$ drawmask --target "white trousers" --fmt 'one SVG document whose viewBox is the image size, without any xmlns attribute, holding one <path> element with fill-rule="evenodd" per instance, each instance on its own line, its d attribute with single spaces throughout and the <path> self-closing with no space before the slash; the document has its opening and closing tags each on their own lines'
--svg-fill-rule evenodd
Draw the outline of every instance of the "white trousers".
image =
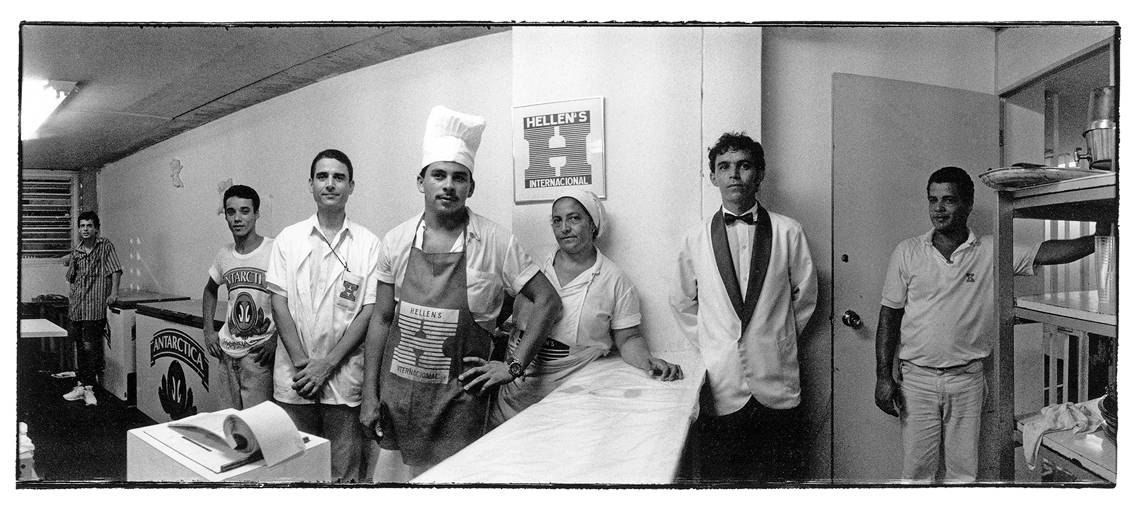
<svg viewBox="0 0 1140 506">
<path fill-rule="evenodd" d="M 902 361 L 901 366 L 904 407 L 902 415 L 903 479 L 907 481 L 935 482 L 940 467 L 944 466 L 944 480 L 948 482 L 971 482 L 976 479 L 978 464 L 978 447 L 981 417 L 986 395 L 986 386 L 983 361 L 975 360 L 963 366 L 945 369 L 929 368 Z"/>
</svg>

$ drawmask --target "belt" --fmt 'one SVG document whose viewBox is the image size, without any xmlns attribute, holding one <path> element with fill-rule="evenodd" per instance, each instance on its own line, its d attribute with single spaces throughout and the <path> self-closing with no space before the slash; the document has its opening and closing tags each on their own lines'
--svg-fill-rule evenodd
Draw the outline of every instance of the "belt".
<svg viewBox="0 0 1140 506">
<path fill-rule="evenodd" d="M 542 344 L 537 354 L 536 359 L 542 362 L 568 357 L 571 350 L 569 346 L 553 339 L 546 339 Z"/>
<path fill-rule="evenodd" d="M 567 357 L 570 353 L 570 346 L 553 339 L 545 339 L 539 346 L 539 348 L 535 356 L 535 360 L 539 362 L 544 362 Z M 516 332 L 511 336 L 509 347 L 512 353 L 516 349 L 521 338 L 521 332 Z"/>
<path fill-rule="evenodd" d="M 926 366 L 918 364 L 908 360 L 902 360 L 913 366 L 941 372 L 952 372 L 969 367 L 971 365 L 984 359 L 974 359 L 963 364 L 955 365 L 954 366 L 940 367 Z"/>
</svg>

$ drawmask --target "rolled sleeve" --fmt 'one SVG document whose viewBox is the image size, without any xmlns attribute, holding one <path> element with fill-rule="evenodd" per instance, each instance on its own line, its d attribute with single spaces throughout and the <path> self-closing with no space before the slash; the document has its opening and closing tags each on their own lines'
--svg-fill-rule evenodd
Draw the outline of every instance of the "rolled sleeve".
<svg viewBox="0 0 1140 506">
<path fill-rule="evenodd" d="M 377 240 L 369 250 L 369 260 L 370 264 L 367 270 L 369 273 L 364 281 L 364 296 L 363 305 L 374 304 L 376 300 L 377 292 L 376 286 L 377 282 L 377 273 L 379 270 L 379 261 L 382 256 L 383 244 L 381 241 Z"/>
<path fill-rule="evenodd" d="M 887 307 L 894 309 L 904 309 L 907 298 L 907 283 L 904 268 L 904 244 L 899 244 L 895 249 L 892 254 L 889 261 L 886 273 L 882 292 L 881 305 Z"/>
<path fill-rule="evenodd" d="M 393 233 L 389 233 L 382 241 L 379 249 L 379 253 L 375 268 L 372 277 L 376 281 L 394 285 L 397 275 L 396 263 L 398 255 L 394 243 Z"/>
<path fill-rule="evenodd" d="M 288 278 L 286 254 L 283 244 L 288 240 L 274 240 L 270 253 L 266 277 L 266 284 L 270 292 L 285 297 L 289 297 L 285 287 L 288 286 Z"/>
<path fill-rule="evenodd" d="M 637 293 L 632 284 L 628 283 L 624 278 L 620 278 L 617 284 L 616 297 L 614 302 L 613 315 L 611 322 L 611 329 L 616 330 L 631 328 L 640 324 L 641 320 L 640 306 Z"/>
<path fill-rule="evenodd" d="M 117 272 L 122 272 L 122 268 L 114 246 L 109 240 L 104 243 L 104 263 L 105 275 L 108 276 Z"/>
<path fill-rule="evenodd" d="M 1028 246 L 1015 244 L 1013 248 L 1013 271 L 1015 275 L 1024 276 L 1031 276 L 1035 274 L 1035 260 L 1042 243 L 1038 242 Z"/>
<path fill-rule="evenodd" d="M 222 276 L 221 267 L 222 257 L 226 252 L 225 248 L 224 248 L 218 252 L 208 270 L 208 276 L 215 284 L 222 285 Z"/>
<path fill-rule="evenodd" d="M 519 246 L 514 236 L 511 235 L 506 249 L 502 272 L 502 281 L 512 296 L 517 296 L 523 288 L 540 270 L 539 266 L 535 263 L 528 253 Z"/>
</svg>

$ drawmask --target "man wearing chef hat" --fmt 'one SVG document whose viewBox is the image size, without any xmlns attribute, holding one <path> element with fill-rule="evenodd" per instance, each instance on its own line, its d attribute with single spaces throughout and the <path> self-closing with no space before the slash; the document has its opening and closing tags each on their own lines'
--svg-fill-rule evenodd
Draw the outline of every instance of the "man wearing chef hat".
<svg viewBox="0 0 1140 506">
<path fill-rule="evenodd" d="M 484 118 L 437 106 L 430 112 L 423 143 L 423 157 L 416 186 L 424 197 L 424 210 L 385 234 L 375 274 L 377 298 L 365 345 L 365 378 L 360 419 L 366 430 L 377 435 L 384 450 L 399 451 L 404 465 L 410 466 L 404 480 L 452 455 L 482 435 L 493 388 L 521 376 L 560 313 L 561 305 L 557 293 L 509 230 L 470 210 L 465 203 L 475 190 L 475 157 L 485 125 Z M 520 293 L 536 305 L 515 355 L 492 361 L 492 332 L 502 305 L 504 290 L 513 296 Z"/>
</svg>

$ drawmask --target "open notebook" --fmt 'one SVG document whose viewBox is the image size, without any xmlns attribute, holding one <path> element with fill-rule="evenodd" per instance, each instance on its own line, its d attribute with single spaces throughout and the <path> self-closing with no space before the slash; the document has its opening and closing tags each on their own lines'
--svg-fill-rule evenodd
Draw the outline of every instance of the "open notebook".
<svg viewBox="0 0 1140 506">
<path fill-rule="evenodd" d="M 272 466 L 302 452 L 306 441 L 287 414 L 273 402 L 268 401 L 244 410 L 227 409 L 198 415 L 167 423 L 164 431 L 160 425 L 148 431 L 150 435 L 175 451 L 217 473 L 221 473 L 264 459 L 267 466 Z"/>
</svg>

